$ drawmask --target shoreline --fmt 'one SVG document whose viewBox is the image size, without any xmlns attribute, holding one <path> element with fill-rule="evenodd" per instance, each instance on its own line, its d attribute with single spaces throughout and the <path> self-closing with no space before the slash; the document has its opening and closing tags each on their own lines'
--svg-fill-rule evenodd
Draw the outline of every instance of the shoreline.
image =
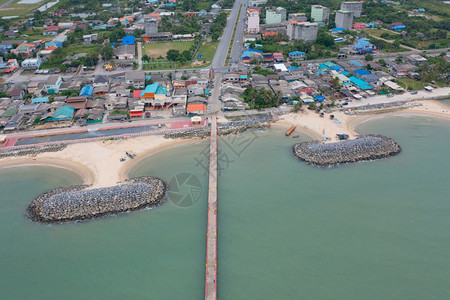
<svg viewBox="0 0 450 300">
<path fill-rule="evenodd" d="M 84 143 L 72 144 L 57 152 L 43 152 L 33 156 L 7 157 L 0 160 L 0 168 L 6 168 L 37 165 L 63 168 L 73 172 L 81 177 L 84 184 L 90 185 L 90 189 L 114 186 L 128 179 L 130 170 L 145 159 L 160 152 L 180 146 L 202 141 L 200 138 L 183 138 L 167 139 L 162 136 L 150 135 L 148 136 L 132 137 L 124 139 L 96 141 Z M 397 111 L 392 112 L 374 111 L 369 111 L 365 114 L 350 115 L 340 111 L 332 112 L 336 119 L 329 119 L 330 112 L 322 118 L 313 111 L 304 110 L 304 112 L 290 113 L 280 116 L 279 120 L 271 124 L 277 127 L 286 128 L 297 126 L 296 130 L 307 135 L 313 139 L 323 140 L 323 136 L 329 136 L 328 141 L 337 141 L 336 133 L 346 133 L 352 139 L 360 135 L 356 130 L 359 125 L 372 119 L 408 115 L 427 116 L 446 120 L 450 120 L 450 107 L 437 100 L 428 100 L 424 101 L 415 101 L 422 106 L 408 107 L 403 107 Z M 137 155 L 134 159 L 126 158 L 125 162 L 120 162 L 121 158 L 126 157 L 125 152 L 130 152 Z"/>
<path fill-rule="evenodd" d="M 292 126 L 297 126 L 296 131 L 303 133 L 314 139 L 323 140 L 323 135 L 328 135 L 332 140 L 337 141 L 336 133 L 347 133 L 352 139 L 361 134 L 357 131 L 357 127 L 363 123 L 375 119 L 389 117 L 414 115 L 412 116 L 432 117 L 450 121 L 450 107 L 440 102 L 440 100 L 426 100 L 422 101 L 413 101 L 419 103 L 423 106 L 409 107 L 403 107 L 396 111 L 390 111 L 386 112 L 373 110 L 374 111 L 367 111 L 367 114 L 360 114 L 348 115 L 341 111 L 336 111 L 326 115 L 322 119 L 318 114 L 313 111 L 303 110 L 305 112 L 291 113 L 281 116 L 279 120 L 272 125 L 282 128 L 288 128 Z M 338 123 L 328 118 L 329 114 L 333 114 L 338 119 Z M 315 126 L 316 130 L 313 129 Z"/>
<path fill-rule="evenodd" d="M 61 151 L 40 153 L 34 156 L 6 157 L 0 160 L 0 169 L 5 168 L 11 168 L 25 166 L 47 166 L 61 168 L 68 170 L 80 176 L 82 180 L 82 185 L 89 185 L 89 189 L 102 188 L 114 186 L 128 179 L 129 170 L 146 158 L 157 153 L 179 146 L 200 141 L 199 139 L 165 139 L 161 136 L 145 136 L 126 139 L 110 141 L 101 141 L 70 145 Z M 125 162 L 120 162 L 120 158 L 125 156 L 126 150 L 137 155 L 134 159 L 127 158 Z"/>
</svg>

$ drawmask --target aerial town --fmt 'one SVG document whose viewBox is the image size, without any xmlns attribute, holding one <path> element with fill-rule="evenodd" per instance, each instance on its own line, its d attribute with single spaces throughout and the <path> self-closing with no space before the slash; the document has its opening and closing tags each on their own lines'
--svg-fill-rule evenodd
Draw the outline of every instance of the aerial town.
<svg viewBox="0 0 450 300">
<path fill-rule="evenodd" d="M 105 298 L 158 299 L 330 299 L 434 299 L 449 299 L 448 274 L 450 263 L 448 252 L 449 205 L 448 194 L 450 95 L 450 0 L 365 0 L 361 1 L 329 0 L 0 0 L 0 217 L 1 261 L 0 284 L 3 299 Z"/>
<path fill-rule="evenodd" d="M 221 72 L 220 110 L 224 112 L 283 106 L 316 108 L 345 106 L 378 95 L 395 95 L 448 86 L 449 82 L 448 21 L 435 21 L 436 11 L 431 12 L 419 7 L 412 9 L 391 1 L 343 2 L 335 9 L 319 5 L 288 5 L 288 1 L 277 2 L 277 8 L 267 1 L 256 0 L 245 3 L 239 8 L 243 20 L 236 23 L 235 32 L 230 48 L 216 54 L 225 57 L 225 65 L 214 65 L 213 60 L 220 37 L 230 13 L 231 1 L 208 2 L 190 1 L 181 2 L 149 0 L 124 4 L 99 2 L 89 7 L 69 1 L 47 3 L 23 16 L 3 17 L 1 21 L 0 68 L 2 75 L 0 106 L 0 125 L 5 133 L 29 129 L 38 130 L 72 125 L 84 126 L 92 124 L 201 115 L 208 113 L 216 72 Z M 2 14 L 9 12 L 2 7 Z"/>
</svg>

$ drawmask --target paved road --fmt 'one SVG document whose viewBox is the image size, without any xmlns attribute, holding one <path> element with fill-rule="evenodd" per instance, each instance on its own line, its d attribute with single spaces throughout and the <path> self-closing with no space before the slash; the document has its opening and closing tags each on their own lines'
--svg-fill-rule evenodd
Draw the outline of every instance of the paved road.
<svg viewBox="0 0 450 300">
<path fill-rule="evenodd" d="M 7 6 L 12 2 L 15 0 L 9 0 L 9 1 L 1 5 L 0 4 L 0 9 L 2 9 L 2 8 Z"/>
<path fill-rule="evenodd" d="M 233 32 L 234 26 L 237 18 L 240 5 L 247 2 L 244 0 L 236 0 L 229 17 L 227 21 L 227 24 L 224 30 L 224 32 L 221 38 L 210 68 L 214 69 L 220 69 L 220 70 L 224 69 L 224 66 L 229 46 Z"/>
<path fill-rule="evenodd" d="M 231 65 L 237 65 L 240 61 L 241 56 L 243 47 L 244 34 L 246 13 L 246 6 L 242 5 L 242 7 L 237 26 L 236 27 L 236 31 L 231 53 L 230 62 Z"/>
<path fill-rule="evenodd" d="M 138 57 L 138 66 L 137 70 L 140 71 L 142 70 L 143 63 L 142 62 L 142 43 L 140 42 L 137 43 Z"/>
<path fill-rule="evenodd" d="M 217 125 L 216 116 L 212 116 L 211 119 L 210 155 L 209 176 L 208 207 L 207 238 L 206 261 L 205 296 L 205 300 L 215 300 L 217 297 Z"/>
</svg>

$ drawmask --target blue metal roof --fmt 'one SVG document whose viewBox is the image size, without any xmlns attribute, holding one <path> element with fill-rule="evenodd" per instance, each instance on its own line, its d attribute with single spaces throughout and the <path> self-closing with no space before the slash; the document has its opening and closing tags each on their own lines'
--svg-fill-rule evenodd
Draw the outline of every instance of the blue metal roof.
<svg viewBox="0 0 450 300">
<path fill-rule="evenodd" d="M 122 41 L 122 45 L 134 45 L 135 43 L 135 37 L 130 35 L 126 35 L 128 36 L 123 37 Z"/>
<path fill-rule="evenodd" d="M 33 99 L 32 98 L 32 103 L 45 103 L 49 101 L 49 98 L 47 97 L 38 97 Z"/>
<path fill-rule="evenodd" d="M 159 86 L 159 84 L 157 83 L 152 83 L 154 84 L 147 85 L 145 89 L 141 92 L 140 97 L 144 96 L 147 93 L 159 94 L 159 95 L 163 94 L 164 96 L 167 92 L 167 89 L 164 87 Z"/>
<path fill-rule="evenodd" d="M 298 51 L 294 51 L 289 53 L 290 56 L 299 55 L 303 55 L 307 54 L 304 52 Z"/>
<path fill-rule="evenodd" d="M 367 75 L 372 74 L 366 70 L 362 69 L 358 69 L 354 71 L 354 73 L 360 76 L 365 75 Z"/>
<path fill-rule="evenodd" d="M 92 97 L 94 89 L 94 87 L 89 85 L 87 85 L 83 87 L 80 92 L 79 95 L 80 96 Z"/>
<path fill-rule="evenodd" d="M 53 119 L 58 120 L 65 120 L 70 119 L 73 117 L 74 109 L 73 107 L 67 106 L 62 106 L 56 110 L 54 114 Z"/>
<path fill-rule="evenodd" d="M 357 78 L 353 76 L 352 76 L 348 78 L 350 79 L 350 81 L 356 85 L 361 89 L 364 90 L 368 90 L 373 88 L 365 81 Z"/>
<path fill-rule="evenodd" d="M 361 64 L 355 60 L 350 60 L 349 62 L 354 65 L 358 67 L 362 67 L 362 64 Z"/>
</svg>

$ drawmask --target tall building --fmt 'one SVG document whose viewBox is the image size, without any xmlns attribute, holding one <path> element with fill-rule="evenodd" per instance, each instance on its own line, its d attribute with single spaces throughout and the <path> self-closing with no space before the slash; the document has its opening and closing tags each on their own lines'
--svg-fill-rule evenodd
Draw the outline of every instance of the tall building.
<svg viewBox="0 0 450 300">
<path fill-rule="evenodd" d="M 283 7 L 279 7 L 275 8 L 272 8 L 266 9 L 266 24 L 273 24 L 285 22 L 287 13 L 286 14 L 286 9 L 282 8 Z"/>
<path fill-rule="evenodd" d="M 290 13 L 288 16 L 288 20 L 290 21 L 292 20 L 300 22 L 305 22 L 307 21 L 307 17 L 306 14 L 302 13 Z"/>
<path fill-rule="evenodd" d="M 352 12 L 345 10 L 338 10 L 336 13 L 335 20 L 336 28 L 352 29 L 353 17 L 353 12 Z"/>
<path fill-rule="evenodd" d="M 341 5 L 341 10 L 346 10 L 354 13 L 354 17 L 359 18 L 361 15 L 363 3 L 362 1 L 358 2 L 354 1 L 356 2 L 342 2 Z"/>
<path fill-rule="evenodd" d="M 329 19 L 330 13 L 330 9 L 321 5 L 312 5 L 311 10 L 311 17 L 314 21 L 315 22 L 327 22 Z"/>
<path fill-rule="evenodd" d="M 289 36 L 290 40 L 302 40 L 306 42 L 311 42 L 316 40 L 318 31 L 318 26 L 319 28 L 318 23 L 289 21 L 287 28 L 287 35 Z"/>
<path fill-rule="evenodd" d="M 153 34 L 158 32 L 158 27 L 157 22 L 155 19 L 146 17 L 144 20 L 144 24 L 145 34 L 148 35 Z"/>
<path fill-rule="evenodd" d="M 259 24 L 260 20 L 259 13 L 256 11 L 250 11 L 248 15 L 247 26 L 247 32 L 250 33 L 257 33 L 260 31 Z"/>
</svg>

